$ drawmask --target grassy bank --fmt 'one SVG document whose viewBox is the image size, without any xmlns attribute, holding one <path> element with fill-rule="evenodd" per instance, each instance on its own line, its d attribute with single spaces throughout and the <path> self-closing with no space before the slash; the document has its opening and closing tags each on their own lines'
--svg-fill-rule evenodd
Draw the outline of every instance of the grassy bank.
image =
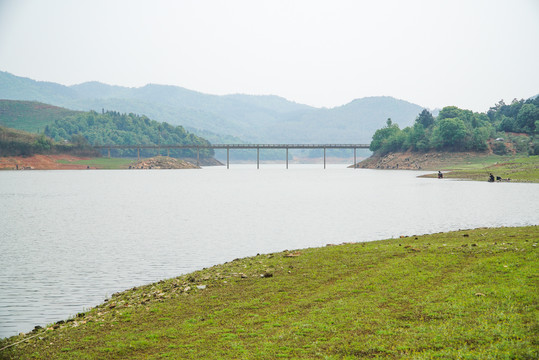
<svg viewBox="0 0 539 360">
<path fill-rule="evenodd" d="M 539 156 L 533 156 L 517 158 L 513 157 L 501 157 L 493 155 L 489 157 L 473 159 L 465 163 L 458 163 L 446 168 L 451 171 L 443 175 L 447 178 L 456 178 L 483 181 L 487 181 L 490 173 L 495 176 L 499 176 L 504 179 L 510 179 L 514 182 L 530 182 L 539 183 Z M 425 177 L 436 177 L 436 174 L 430 174 Z"/>
<path fill-rule="evenodd" d="M 480 358 L 535 359 L 539 357 L 538 254 L 539 227 L 472 230 L 284 252 L 241 259 L 173 279 L 129 290 L 115 295 L 105 303 L 64 323 L 26 335 L 35 337 L 0 352 L 0 358 L 75 359 L 178 359 L 247 358 L 251 359 L 304 358 L 334 359 L 370 357 L 393 358 Z M 20 335 L 0 342 L 0 348 L 23 339 Z"/>
<path fill-rule="evenodd" d="M 60 160 L 59 163 L 64 164 L 69 164 L 89 166 L 92 168 L 103 169 L 127 169 L 131 163 L 132 163 L 136 160 L 129 158 L 117 158 L 99 157 L 94 158 L 86 159 L 81 160 L 73 161 Z"/>
</svg>

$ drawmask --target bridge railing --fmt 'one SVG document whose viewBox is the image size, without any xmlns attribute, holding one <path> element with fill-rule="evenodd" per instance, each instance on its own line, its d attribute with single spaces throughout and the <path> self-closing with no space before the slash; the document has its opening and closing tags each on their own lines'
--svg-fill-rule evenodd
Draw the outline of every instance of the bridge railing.
<svg viewBox="0 0 539 360">
<path fill-rule="evenodd" d="M 325 148 L 330 149 L 368 149 L 370 144 L 225 144 L 185 145 L 181 144 L 177 145 L 169 145 L 165 144 L 159 145 L 154 145 L 139 144 L 135 145 L 93 145 L 95 149 L 168 149 L 222 149 L 232 148 L 241 149 L 255 149 L 259 148 L 264 149 L 270 148 L 275 149 L 321 149 Z"/>
</svg>

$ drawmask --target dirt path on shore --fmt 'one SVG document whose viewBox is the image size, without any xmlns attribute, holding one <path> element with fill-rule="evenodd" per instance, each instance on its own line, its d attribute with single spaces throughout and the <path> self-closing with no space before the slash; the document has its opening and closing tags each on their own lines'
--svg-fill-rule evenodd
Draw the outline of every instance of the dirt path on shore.
<svg viewBox="0 0 539 360">
<path fill-rule="evenodd" d="M 34 155 L 28 157 L 18 156 L 4 157 L 0 157 L 0 169 L 5 170 L 59 170 L 86 169 L 87 165 L 71 164 L 65 164 L 57 162 L 63 160 L 73 162 L 88 159 L 69 155 Z"/>
</svg>

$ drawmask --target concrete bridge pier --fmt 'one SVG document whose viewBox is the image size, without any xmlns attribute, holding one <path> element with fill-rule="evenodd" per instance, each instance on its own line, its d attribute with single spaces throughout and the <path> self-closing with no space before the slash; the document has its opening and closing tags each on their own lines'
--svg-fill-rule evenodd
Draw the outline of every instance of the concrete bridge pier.
<svg viewBox="0 0 539 360">
<path fill-rule="evenodd" d="M 137 161 L 140 161 L 140 147 L 137 147 Z"/>
<path fill-rule="evenodd" d="M 326 169 L 326 149 L 325 147 L 323 148 L 324 152 L 324 169 Z"/>
<path fill-rule="evenodd" d="M 199 161 L 200 149 L 201 148 L 197 147 L 197 166 L 199 166 Z"/>
<path fill-rule="evenodd" d="M 228 146 L 227 148 L 227 169 L 229 169 L 229 152 L 230 148 Z"/>
<path fill-rule="evenodd" d="M 286 169 L 288 169 L 288 148 L 286 148 Z"/>
<path fill-rule="evenodd" d="M 257 169 L 259 169 L 259 161 L 260 163 L 259 158 L 260 149 L 258 146 L 257 148 Z"/>
</svg>

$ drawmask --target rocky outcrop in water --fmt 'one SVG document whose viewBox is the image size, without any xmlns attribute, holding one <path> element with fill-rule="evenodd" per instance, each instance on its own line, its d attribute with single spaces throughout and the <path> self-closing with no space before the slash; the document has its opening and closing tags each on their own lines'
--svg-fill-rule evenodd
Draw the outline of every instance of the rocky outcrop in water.
<svg viewBox="0 0 539 360">
<path fill-rule="evenodd" d="M 191 163 L 187 161 L 164 156 L 159 156 L 151 158 L 145 159 L 133 163 L 128 167 L 131 169 L 199 169 L 200 167 Z"/>
</svg>

